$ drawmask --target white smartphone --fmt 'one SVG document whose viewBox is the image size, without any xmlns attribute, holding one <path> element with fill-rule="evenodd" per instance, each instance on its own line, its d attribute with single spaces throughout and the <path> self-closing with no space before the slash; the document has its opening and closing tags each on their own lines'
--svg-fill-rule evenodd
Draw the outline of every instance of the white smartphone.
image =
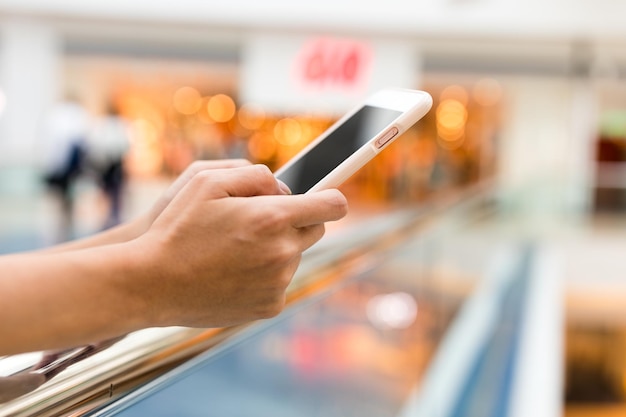
<svg viewBox="0 0 626 417">
<path fill-rule="evenodd" d="M 331 127 L 275 172 L 276 177 L 288 185 L 294 194 L 301 194 L 339 186 L 426 114 L 432 106 L 432 97 L 424 91 L 397 89 L 385 89 L 375 93 L 336 122 Z"/>
</svg>

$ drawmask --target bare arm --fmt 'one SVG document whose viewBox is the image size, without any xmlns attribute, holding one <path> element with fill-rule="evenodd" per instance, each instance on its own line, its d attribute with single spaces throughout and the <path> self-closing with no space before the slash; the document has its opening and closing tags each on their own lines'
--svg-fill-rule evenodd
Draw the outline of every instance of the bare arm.
<svg viewBox="0 0 626 417">
<path fill-rule="evenodd" d="M 276 315 L 283 308 L 285 291 L 299 263 L 302 252 L 322 237 L 325 222 L 342 218 L 347 210 L 345 198 L 335 189 L 308 195 L 286 196 L 268 169 L 258 165 L 229 169 L 201 170 L 189 178 L 142 235 L 121 242 L 53 252 L 23 254 L 0 257 L 0 291 L 4 311 L 0 318 L 0 334 L 11 336 L 0 338 L 0 354 L 69 347 L 106 339 L 146 327 L 176 325 L 207 327 L 218 327 Z"/>
<path fill-rule="evenodd" d="M 52 254 L 23 254 L 0 257 L 0 293 L 2 297 L 3 312 L 0 318 L 0 354 L 11 354 L 28 351 L 71 347 L 103 340 L 148 325 L 145 316 L 138 313 L 137 300 L 131 300 L 123 293 L 123 281 L 134 279 L 133 262 L 129 253 L 120 244 Z"/>
</svg>

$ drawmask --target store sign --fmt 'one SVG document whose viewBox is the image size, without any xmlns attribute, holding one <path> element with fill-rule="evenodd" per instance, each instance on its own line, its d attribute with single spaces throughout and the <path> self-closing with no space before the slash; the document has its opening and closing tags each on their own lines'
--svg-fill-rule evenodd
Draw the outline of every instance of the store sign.
<svg viewBox="0 0 626 417">
<path fill-rule="evenodd" d="M 373 91 L 387 87 L 416 88 L 420 78 L 420 67 L 417 52 L 406 42 L 383 41 L 324 36 L 304 37 L 290 34 L 278 35 L 259 34 L 250 38 L 243 51 L 242 58 L 240 90 L 240 102 L 254 102 L 269 111 L 283 113 L 312 112 L 322 112 L 343 113 Z"/>
<path fill-rule="evenodd" d="M 305 41 L 301 49 L 294 59 L 292 77 L 295 84 L 298 88 L 309 91 L 330 90 L 363 90 L 369 84 L 371 72 L 373 50 L 369 43 L 360 41 L 322 37 Z"/>
</svg>

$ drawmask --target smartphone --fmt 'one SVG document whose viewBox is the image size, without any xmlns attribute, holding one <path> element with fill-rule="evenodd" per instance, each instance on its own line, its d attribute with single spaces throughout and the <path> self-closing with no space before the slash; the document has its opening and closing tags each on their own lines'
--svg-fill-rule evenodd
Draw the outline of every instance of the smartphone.
<svg viewBox="0 0 626 417">
<path fill-rule="evenodd" d="M 275 172 L 275 176 L 289 186 L 293 194 L 302 194 L 339 186 L 419 120 L 429 111 L 432 105 L 432 97 L 424 91 L 399 89 L 384 89 L 373 94 L 341 118 L 322 134 L 284 165 Z"/>
</svg>

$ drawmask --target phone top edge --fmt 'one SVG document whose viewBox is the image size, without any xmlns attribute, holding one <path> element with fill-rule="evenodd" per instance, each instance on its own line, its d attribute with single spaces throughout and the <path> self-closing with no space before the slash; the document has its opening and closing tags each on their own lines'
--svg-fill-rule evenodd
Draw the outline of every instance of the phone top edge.
<svg viewBox="0 0 626 417">
<path fill-rule="evenodd" d="M 387 108 L 404 112 L 412 110 L 416 108 L 423 109 L 426 113 L 432 106 L 433 100 L 430 94 L 424 91 L 418 90 L 389 88 L 387 89 L 380 90 L 367 97 L 363 104 L 368 105 Z"/>
</svg>

